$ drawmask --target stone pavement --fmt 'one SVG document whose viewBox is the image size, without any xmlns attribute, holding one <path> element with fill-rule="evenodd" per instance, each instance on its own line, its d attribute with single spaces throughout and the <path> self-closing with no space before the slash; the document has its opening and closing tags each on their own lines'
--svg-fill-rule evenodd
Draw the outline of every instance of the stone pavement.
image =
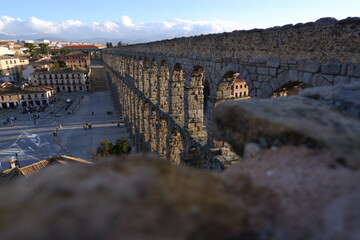
<svg viewBox="0 0 360 240">
<path fill-rule="evenodd" d="M 68 114 L 66 110 L 65 98 L 60 100 L 52 107 L 48 107 L 45 112 L 35 113 L 40 115 L 35 124 L 32 115 L 22 114 L 20 110 L 4 110 L 0 112 L 0 118 L 2 119 L 13 116 L 18 119 L 13 122 L 13 126 L 0 124 L 0 156 L 1 170 L 9 168 L 9 162 L 17 152 L 21 167 L 55 155 L 68 154 L 90 160 L 101 140 L 108 139 L 113 142 L 121 136 L 128 137 L 126 130 L 122 125 L 118 127 L 118 122 L 119 116 L 115 114 L 110 94 L 107 90 L 100 92 L 82 94 L 83 98 L 80 97 L 80 102 L 73 103 L 78 105 L 75 109 L 74 114 Z M 86 122 L 91 123 L 93 128 L 84 131 L 83 126 Z M 57 136 L 53 136 L 53 132 L 58 130 Z M 107 112 L 113 112 L 115 115 L 108 115 Z M 55 116 L 49 113 L 54 112 Z M 76 99 L 73 95 L 71 99 Z"/>
<path fill-rule="evenodd" d="M 121 136 L 128 137 L 125 127 L 121 124 L 118 128 L 119 116 L 115 115 L 115 111 L 112 102 L 109 91 L 103 91 L 101 92 L 97 92 L 85 95 L 79 108 L 75 114 L 64 117 L 63 123 L 63 128 L 59 130 L 57 138 L 58 143 L 62 146 L 66 153 L 71 155 L 89 160 L 92 160 L 92 155 L 96 153 L 96 148 L 102 140 L 107 139 L 112 142 L 121 137 Z M 92 125 L 92 127 L 85 130 L 86 122 Z M 111 111 L 113 115 L 106 114 Z"/>
</svg>

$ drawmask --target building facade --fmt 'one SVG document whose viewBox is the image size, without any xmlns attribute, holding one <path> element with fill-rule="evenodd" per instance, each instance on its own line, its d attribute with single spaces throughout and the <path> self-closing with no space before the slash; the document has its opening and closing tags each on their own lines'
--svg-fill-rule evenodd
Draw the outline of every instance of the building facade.
<svg viewBox="0 0 360 240">
<path fill-rule="evenodd" d="M 231 92 L 232 90 L 232 95 L 237 99 L 244 99 L 249 98 L 249 93 L 247 84 L 245 80 L 244 79 L 236 78 L 232 87 Z"/>
<path fill-rule="evenodd" d="M 36 70 L 30 74 L 30 78 L 29 83 L 35 86 L 50 86 L 56 89 L 57 92 L 83 92 L 91 90 L 90 77 L 90 70 L 83 69 L 79 68 L 72 68 L 66 67 L 68 68 L 60 68 L 48 69 L 48 68 Z"/>
<path fill-rule="evenodd" d="M 22 72 L 29 64 L 29 60 L 25 58 L 14 57 L 10 56 L 0 56 L 0 80 L 9 82 L 19 80 L 22 78 Z"/>
<path fill-rule="evenodd" d="M 90 66 L 90 55 L 89 53 L 79 52 L 73 52 L 64 56 L 65 62 L 67 67 L 78 68 L 78 67 L 83 68 L 89 68 Z"/>
<path fill-rule="evenodd" d="M 56 91 L 53 87 L 39 86 L 30 86 L 18 87 L 11 84 L 5 86 L 0 89 L 0 109 L 17 108 L 21 107 L 44 106 L 50 104 L 56 100 Z"/>
</svg>

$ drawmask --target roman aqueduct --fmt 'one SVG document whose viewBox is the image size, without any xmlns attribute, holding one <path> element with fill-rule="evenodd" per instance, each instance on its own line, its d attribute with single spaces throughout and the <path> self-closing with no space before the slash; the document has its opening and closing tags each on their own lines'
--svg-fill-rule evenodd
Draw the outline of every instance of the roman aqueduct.
<svg viewBox="0 0 360 240">
<path fill-rule="evenodd" d="M 233 100 L 230 88 L 237 77 L 245 79 L 251 97 L 268 98 L 276 91 L 295 84 L 302 84 L 307 87 L 331 85 L 360 81 L 360 19 L 350 18 L 339 21 L 328 18 L 310 23 L 246 31 L 182 38 L 104 49 L 101 54 L 106 70 L 111 81 L 113 93 L 117 98 L 122 116 L 138 152 L 156 152 L 175 164 L 184 164 L 207 169 L 219 170 L 239 158 L 234 154 L 227 143 L 216 140 L 213 136 L 212 118 L 215 107 L 222 102 Z"/>
</svg>

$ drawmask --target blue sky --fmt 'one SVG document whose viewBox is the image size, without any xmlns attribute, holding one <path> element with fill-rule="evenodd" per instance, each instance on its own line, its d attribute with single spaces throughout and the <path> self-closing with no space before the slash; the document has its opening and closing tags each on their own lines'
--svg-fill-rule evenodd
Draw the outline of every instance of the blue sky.
<svg viewBox="0 0 360 240">
<path fill-rule="evenodd" d="M 40 35 L 63 38 L 85 38 L 100 37 L 124 39 L 131 41 L 138 39 L 150 40 L 228 31 L 244 29 L 261 28 L 284 25 L 290 23 L 294 23 L 314 21 L 322 17 L 333 17 L 341 19 L 351 16 L 360 16 L 360 0 L 279 0 L 219 0 L 215 1 L 207 0 L 183 0 L 179 1 L 163 0 L 111 0 L 99 1 L 87 0 L 37 1 L 20 0 L 16 1 L 5 1 L 0 4 L 0 33 L 10 36 L 27 35 Z"/>
</svg>

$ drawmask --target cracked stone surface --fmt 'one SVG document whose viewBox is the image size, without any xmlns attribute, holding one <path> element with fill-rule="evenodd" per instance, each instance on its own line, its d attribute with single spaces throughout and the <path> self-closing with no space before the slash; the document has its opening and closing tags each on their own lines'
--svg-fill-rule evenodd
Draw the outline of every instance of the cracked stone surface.
<svg viewBox="0 0 360 240">
<path fill-rule="evenodd" d="M 255 142 L 265 149 L 273 147 L 278 147 L 286 145 L 304 145 L 310 148 L 319 149 L 326 149 L 333 152 L 333 161 L 341 162 L 346 165 L 352 168 L 360 168 L 360 122 L 358 116 L 359 102 L 359 84 L 352 84 L 345 87 L 338 88 L 338 86 L 332 87 L 313 88 L 303 92 L 300 96 L 294 96 L 282 97 L 275 99 L 252 99 L 241 101 L 228 102 L 220 104 L 215 111 L 215 135 L 221 139 L 229 142 L 233 147 L 237 154 L 243 155 L 245 144 Z"/>
</svg>

